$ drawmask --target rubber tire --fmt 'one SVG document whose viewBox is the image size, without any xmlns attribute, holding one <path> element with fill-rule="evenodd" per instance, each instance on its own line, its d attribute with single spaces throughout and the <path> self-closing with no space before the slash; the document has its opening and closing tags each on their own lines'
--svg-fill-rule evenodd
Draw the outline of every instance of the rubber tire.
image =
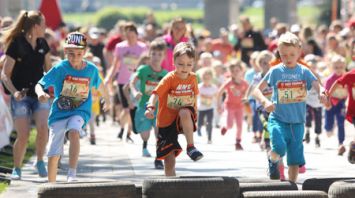
<svg viewBox="0 0 355 198">
<path fill-rule="evenodd" d="M 129 198 L 136 198 L 136 189 L 134 184 L 121 182 L 78 182 L 76 183 L 65 183 L 49 184 L 45 184 L 39 188 L 38 193 L 38 198 L 60 198 L 64 197 L 69 198 L 95 198 L 99 197 L 112 198 L 120 197 Z"/>
<path fill-rule="evenodd" d="M 237 179 L 232 177 L 219 177 L 187 178 L 171 177 L 173 178 L 157 179 L 150 179 L 144 180 L 143 185 L 143 198 L 182 198 L 197 198 L 201 197 L 206 198 L 213 198 L 217 197 L 230 198 L 239 198 L 239 183 Z"/>
<path fill-rule="evenodd" d="M 297 191 L 298 189 L 297 184 L 296 184 L 293 182 L 286 181 L 284 182 L 280 182 L 262 183 L 240 183 L 239 186 L 241 195 L 243 192 L 256 191 L 290 191 L 292 190 Z"/>
<path fill-rule="evenodd" d="M 339 181 L 353 179 L 355 179 L 355 178 L 351 177 L 353 178 L 313 178 L 305 180 L 303 184 L 302 185 L 302 190 L 317 190 L 322 191 L 328 193 L 329 189 L 329 188 L 334 182 Z"/>
<path fill-rule="evenodd" d="M 328 196 L 329 194 L 329 198 L 354 198 L 355 196 L 355 180 L 347 180 L 343 181 L 338 181 L 334 183 L 330 186 Z"/>
<path fill-rule="evenodd" d="M 243 178 L 233 177 L 235 178 L 239 181 L 239 185 L 241 183 L 277 183 L 281 181 L 279 180 L 272 180 L 268 178 Z M 180 178 L 213 178 L 224 177 L 226 176 L 180 176 Z"/>
<path fill-rule="evenodd" d="M 242 194 L 242 198 L 328 198 L 328 196 L 325 192 L 321 191 L 256 191 L 252 192 L 245 192 Z"/>
<path fill-rule="evenodd" d="M 136 190 L 136 198 L 142 198 L 142 185 L 137 185 L 135 186 Z"/>
</svg>

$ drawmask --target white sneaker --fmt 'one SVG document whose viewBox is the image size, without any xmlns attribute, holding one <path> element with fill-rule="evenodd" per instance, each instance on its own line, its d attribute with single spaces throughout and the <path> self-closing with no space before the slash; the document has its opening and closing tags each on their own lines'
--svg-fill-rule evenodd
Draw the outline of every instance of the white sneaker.
<svg viewBox="0 0 355 198">
<path fill-rule="evenodd" d="M 77 182 L 78 180 L 76 176 L 77 175 L 68 175 L 67 177 L 67 181 L 68 183 Z"/>
</svg>

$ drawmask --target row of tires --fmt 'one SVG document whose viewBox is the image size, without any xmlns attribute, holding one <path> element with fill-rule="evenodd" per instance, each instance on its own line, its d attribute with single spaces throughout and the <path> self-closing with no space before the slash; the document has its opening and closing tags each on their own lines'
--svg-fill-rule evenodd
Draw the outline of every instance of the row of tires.
<svg viewBox="0 0 355 198">
<path fill-rule="evenodd" d="M 304 182 L 300 191 L 295 183 L 287 181 L 283 182 L 277 181 L 258 179 L 249 179 L 230 177 L 208 177 L 198 176 L 196 177 L 181 177 L 161 178 L 145 179 L 142 186 L 136 186 L 132 183 L 120 182 L 98 182 L 45 184 L 38 189 L 38 198 L 60 198 L 64 197 L 69 198 L 97 198 L 95 197 L 110 198 L 201 198 L 263 198 L 267 197 L 272 198 L 348 198 L 355 198 L 355 178 L 335 178 L 309 179 Z"/>
</svg>

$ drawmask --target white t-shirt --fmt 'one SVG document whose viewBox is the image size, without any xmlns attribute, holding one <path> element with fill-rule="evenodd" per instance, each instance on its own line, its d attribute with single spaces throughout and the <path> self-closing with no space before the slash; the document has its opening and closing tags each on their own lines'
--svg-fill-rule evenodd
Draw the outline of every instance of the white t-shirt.
<svg viewBox="0 0 355 198">
<path fill-rule="evenodd" d="M 314 108 L 318 108 L 323 106 L 322 105 L 318 97 L 317 91 L 312 87 L 313 88 L 309 91 L 308 91 L 306 99 L 306 104 Z"/>
<path fill-rule="evenodd" d="M 202 83 L 199 83 L 198 88 L 199 86 L 199 94 L 197 100 L 197 109 L 200 111 L 212 109 L 216 106 L 216 95 L 218 91 L 218 89 L 216 85 L 212 84 L 208 86 L 206 86 Z"/>
</svg>

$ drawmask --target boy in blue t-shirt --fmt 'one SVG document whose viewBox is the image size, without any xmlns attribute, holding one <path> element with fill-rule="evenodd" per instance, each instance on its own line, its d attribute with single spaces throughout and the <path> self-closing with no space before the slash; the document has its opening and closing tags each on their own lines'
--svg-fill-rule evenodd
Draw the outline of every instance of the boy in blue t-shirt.
<svg viewBox="0 0 355 198">
<path fill-rule="evenodd" d="M 280 179 L 280 174 L 278 168 L 278 160 L 287 153 L 287 162 L 289 169 L 289 180 L 294 182 L 297 180 L 299 165 L 305 165 L 303 146 L 304 124 L 305 123 L 306 107 L 305 100 L 308 92 L 313 86 L 321 98 L 321 101 L 326 101 L 325 96 L 320 94 L 320 87 L 316 77 L 312 73 L 309 69 L 304 66 L 298 64 L 297 61 L 301 54 L 301 43 L 298 37 L 290 32 L 287 32 L 278 39 L 278 50 L 280 54 L 282 62 L 270 70 L 259 84 L 257 89 L 255 89 L 253 94 L 258 101 L 263 105 L 266 111 L 271 112 L 268 121 L 268 129 L 270 133 L 271 147 L 269 154 L 269 173 L 270 179 Z M 268 86 L 274 90 L 271 101 L 264 96 L 261 91 Z"/>
<path fill-rule="evenodd" d="M 64 49 L 67 59 L 60 62 L 44 75 L 35 88 L 39 101 L 43 102 L 47 101 L 50 97 L 44 90 L 52 86 L 54 89 L 54 100 L 50 111 L 48 123 L 49 127 L 48 162 L 48 182 L 56 182 L 58 160 L 63 153 L 63 147 L 64 139 L 66 134 L 70 141 L 69 156 L 69 167 L 67 181 L 71 182 L 76 180 L 76 170 L 80 148 L 80 137 L 83 131 L 83 128 L 89 120 L 91 116 L 92 97 L 91 96 L 91 88 L 94 87 L 100 91 L 103 95 L 106 103 L 104 109 L 109 108 L 109 97 L 102 84 L 99 76 L 99 72 L 97 68 L 93 63 L 83 60 L 86 50 L 87 44 L 85 36 L 78 32 L 73 32 L 68 35 L 65 41 Z"/>
</svg>

